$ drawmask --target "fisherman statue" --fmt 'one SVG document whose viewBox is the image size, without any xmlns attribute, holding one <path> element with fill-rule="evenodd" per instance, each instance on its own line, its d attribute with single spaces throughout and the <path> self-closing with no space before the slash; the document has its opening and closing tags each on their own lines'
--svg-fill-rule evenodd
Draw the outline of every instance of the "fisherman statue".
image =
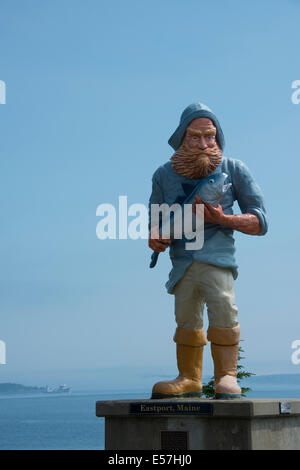
<svg viewBox="0 0 300 470">
<path fill-rule="evenodd" d="M 152 178 L 152 192 L 149 202 L 149 247 L 154 250 L 151 267 L 155 265 L 158 254 L 170 247 L 169 255 L 173 266 L 166 284 L 167 292 L 175 296 L 175 320 L 177 326 L 173 340 L 176 344 L 178 375 L 174 380 L 157 382 L 152 388 L 152 398 L 200 397 L 202 389 L 202 372 L 203 350 L 208 340 L 211 344 L 211 352 L 214 364 L 214 390 L 216 399 L 232 399 L 241 397 L 241 390 L 237 382 L 237 367 L 240 332 L 237 307 L 235 303 L 234 281 L 238 276 L 233 235 L 235 230 L 250 235 L 265 235 L 268 229 L 262 192 L 246 165 L 240 160 L 223 157 L 224 139 L 222 130 L 217 118 L 205 104 L 195 103 L 187 107 L 182 113 L 179 125 L 168 142 L 175 151 L 170 160 L 155 171 Z M 197 206 L 204 203 L 204 242 L 201 250 L 186 249 L 184 237 L 174 239 L 162 237 L 158 226 L 151 223 L 151 205 L 167 203 L 170 207 L 175 201 L 184 200 L 189 194 L 195 194 L 195 189 L 205 178 L 217 176 L 221 173 L 227 175 L 227 190 L 216 207 L 196 194 L 193 200 L 194 218 L 198 213 Z M 206 304 L 209 325 L 206 336 L 203 326 L 203 312 Z M 235 199 L 238 203 L 242 214 L 233 214 L 233 206 Z"/>
</svg>

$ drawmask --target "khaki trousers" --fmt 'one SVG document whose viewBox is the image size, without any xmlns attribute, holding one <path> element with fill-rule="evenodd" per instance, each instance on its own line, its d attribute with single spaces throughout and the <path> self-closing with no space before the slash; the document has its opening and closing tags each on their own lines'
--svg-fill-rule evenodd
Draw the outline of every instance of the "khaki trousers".
<svg viewBox="0 0 300 470">
<path fill-rule="evenodd" d="M 178 327 L 188 329 L 203 329 L 203 319 L 204 307 L 206 303 L 209 323 L 210 327 L 231 328 L 237 326 L 237 308 L 235 304 L 234 285 L 234 281 L 231 269 L 207 264 L 194 261 L 186 271 L 184 276 L 175 286 L 173 293 L 175 296 L 175 319 Z"/>
</svg>

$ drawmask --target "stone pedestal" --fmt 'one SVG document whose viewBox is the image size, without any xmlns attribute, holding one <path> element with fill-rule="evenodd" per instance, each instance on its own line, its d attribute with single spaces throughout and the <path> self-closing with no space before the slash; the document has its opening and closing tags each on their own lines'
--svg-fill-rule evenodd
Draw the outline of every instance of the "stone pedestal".
<svg viewBox="0 0 300 470">
<path fill-rule="evenodd" d="M 133 400 L 100 401 L 96 403 L 96 416 L 105 418 L 105 450 L 168 450 L 172 451 L 189 450 L 300 450 L 300 399 L 250 399 L 228 400 L 194 399 L 182 399 L 158 400 L 143 399 Z"/>
</svg>

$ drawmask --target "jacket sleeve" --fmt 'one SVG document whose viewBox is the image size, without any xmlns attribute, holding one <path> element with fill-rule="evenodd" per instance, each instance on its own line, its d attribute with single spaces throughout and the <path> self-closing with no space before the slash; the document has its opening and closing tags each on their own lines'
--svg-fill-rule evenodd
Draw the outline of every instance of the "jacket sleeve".
<svg viewBox="0 0 300 470">
<path fill-rule="evenodd" d="M 261 227 L 261 232 L 257 235 L 265 235 L 268 230 L 268 225 L 265 206 L 264 199 L 261 189 L 255 181 L 253 176 L 247 166 L 242 162 L 236 159 L 235 164 L 235 168 L 232 174 L 232 180 L 235 197 L 242 213 L 251 213 L 256 215 L 259 219 Z"/>
<path fill-rule="evenodd" d="M 160 173 L 159 169 L 153 174 L 152 179 L 152 190 L 151 195 L 149 200 L 148 211 L 148 228 L 150 231 L 151 219 L 151 204 L 160 204 L 164 203 L 164 199 L 162 185 L 160 179 Z"/>
</svg>

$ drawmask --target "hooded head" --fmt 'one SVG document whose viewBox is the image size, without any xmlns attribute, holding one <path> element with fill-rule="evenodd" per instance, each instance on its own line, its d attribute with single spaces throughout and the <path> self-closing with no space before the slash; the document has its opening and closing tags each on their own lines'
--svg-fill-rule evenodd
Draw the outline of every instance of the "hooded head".
<svg viewBox="0 0 300 470">
<path fill-rule="evenodd" d="M 224 136 L 220 125 L 216 117 L 210 109 L 204 104 L 198 102 L 190 105 L 184 110 L 181 116 L 179 125 L 168 141 L 169 145 L 176 151 L 180 147 L 187 128 L 190 123 L 195 119 L 203 117 L 211 120 L 216 128 L 216 139 L 219 146 L 222 151 L 224 149 L 225 143 Z"/>
<path fill-rule="evenodd" d="M 217 119 L 208 107 L 199 103 L 195 103 L 187 108 L 182 114 L 179 126 L 168 142 L 176 150 L 175 154 L 171 157 L 171 161 L 174 171 L 183 176 L 194 179 L 198 179 L 208 176 L 218 165 L 222 158 L 222 149 L 224 146 L 224 139 L 222 131 Z"/>
</svg>

